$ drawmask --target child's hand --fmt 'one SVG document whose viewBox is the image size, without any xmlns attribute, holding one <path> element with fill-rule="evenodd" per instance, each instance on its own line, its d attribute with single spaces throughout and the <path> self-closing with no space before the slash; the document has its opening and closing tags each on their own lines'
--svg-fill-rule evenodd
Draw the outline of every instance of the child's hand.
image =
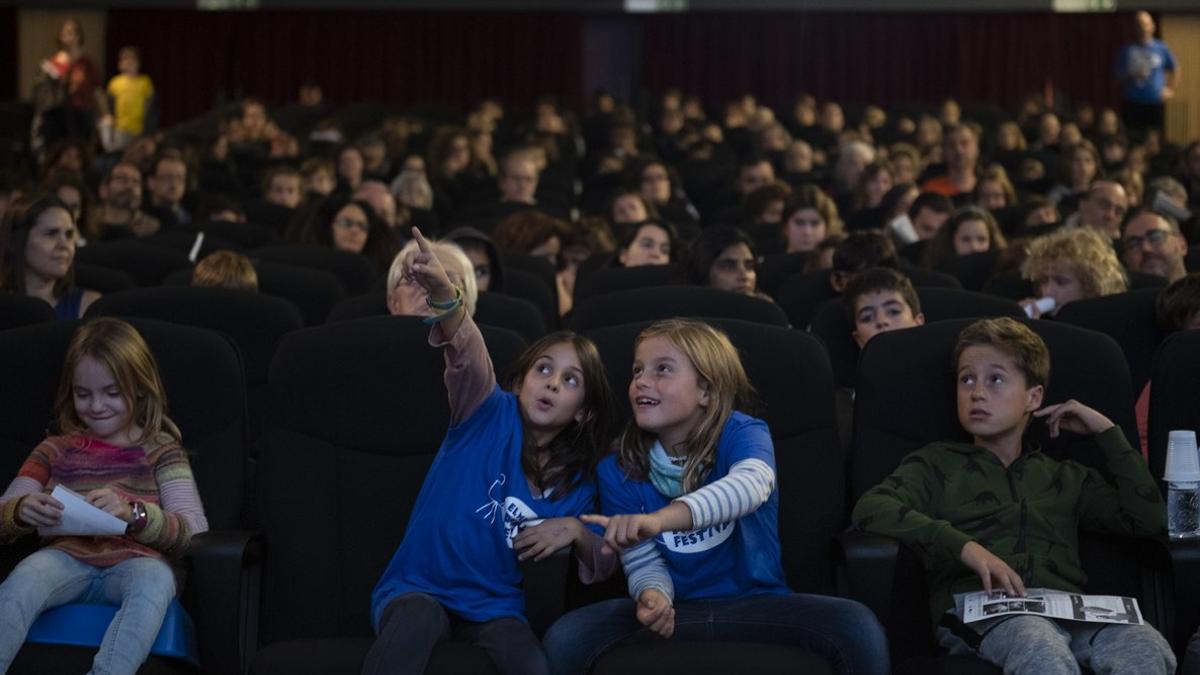
<svg viewBox="0 0 1200 675">
<path fill-rule="evenodd" d="M 961 561 L 980 576 L 984 590 L 990 593 L 993 588 L 993 580 L 1011 596 L 1026 596 L 1026 591 L 1022 579 L 1010 566 L 997 556 L 976 542 L 972 541 L 965 544 L 960 554 Z"/>
<path fill-rule="evenodd" d="M 654 632 L 665 638 L 670 638 L 674 630 L 675 611 L 669 599 L 657 589 L 649 588 L 641 593 L 638 599 L 636 613 L 638 621 Z"/>
<path fill-rule="evenodd" d="M 569 517 L 548 519 L 539 524 L 522 530 L 513 540 L 514 549 L 520 551 L 518 559 L 522 561 L 532 558 L 535 562 L 543 560 L 565 547 L 572 544 L 582 536 L 583 525 L 577 518 Z"/>
<path fill-rule="evenodd" d="M 456 290 L 450 281 L 442 265 L 434 253 L 429 243 L 417 227 L 413 227 L 412 232 L 419 249 L 416 255 L 405 262 L 403 267 L 404 277 L 412 279 L 428 292 L 431 299 L 436 302 L 447 302 L 454 299 Z"/>
<path fill-rule="evenodd" d="M 100 488 L 87 493 L 85 497 L 88 503 L 126 522 L 130 522 L 132 518 L 132 510 L 129 504 L 122 498 L 109 488 Z"/>
<path fill-rule="evenodd" d="M 22 524 L 29 527 L 52 527 L 61 524 L 63 504 L 49 494 L 41 493 L 30 493 L 22 498 L 17 515 L 17 520 Z"/>
<path fill-rule="evenodd" d="M 1064 403 L 1047 406 L 1033 413 L 1034 417 L 1045 417 L 1049 428 L 1049 434 L 1051 438 L 1058 438 L 1060 428 L 1078 434 L 1093 435 L 1098 434 L 1114 426 L 1112 421 L 1097 411 L 1072 399 Z"/>
<path fill-rule="evenodd" d="M 641 542 L 658 536 L 664 529 L 660 520 L 656 514 L 622 514 L 613 516 L 593 515 L 584 515 L 579 518 L 585 523 L 598 525 L 605 528 L 605 545 L 602 552 L 618 552 L 636 545 Z"/>
</svg>

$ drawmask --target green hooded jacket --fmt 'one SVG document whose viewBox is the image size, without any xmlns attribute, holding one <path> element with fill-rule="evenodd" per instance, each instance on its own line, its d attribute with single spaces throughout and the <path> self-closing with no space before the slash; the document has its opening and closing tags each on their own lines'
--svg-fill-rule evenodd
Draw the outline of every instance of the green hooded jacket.
<svg viewBox="0 0 1200 675">
<path fill-rule="evenodd" d="M 935 442 L 907 456 L 890 476 L 862 496 L 852 514 L 853 529 L 893 536 L 923 556 L 931 596 L 930 607 L 935 626 L 942 614 L 954 605 L 953 594 L 980 590 L 982 585 L 978 575 L 959 560 L 963 545 L 975 541 L 1005 561 L 1022 579 L 1026 586 L 1080 592 L 1087 578 L 1079 560 L 1078 528 L 1138 536 L 1159 536 L 1166 533 L 1165 505 L 1141 455 L 1131 447 L 1119 426 L 1115 426 L 1095 436 L 1097 451 L 1103 455 L 1104 474 L 1075 462 L 1054 460 L 1036 448 L 1028 448 L 1007 468 L 990 451 L 967 443 Z"/>
</svg>

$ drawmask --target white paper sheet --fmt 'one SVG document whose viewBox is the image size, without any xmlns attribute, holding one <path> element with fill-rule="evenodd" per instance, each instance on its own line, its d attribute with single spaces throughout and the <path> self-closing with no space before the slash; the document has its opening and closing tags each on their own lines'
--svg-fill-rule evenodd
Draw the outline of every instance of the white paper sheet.
<svg viewBox="0 0 1200 675">
<path fill-rule="evenodd" d="M 1029 588 L 1025 597 L 1009 596 L 1002 590 L 994 590 L 990 593 L 980 591 L 956 596 L 956 604 L 962 607 L 961 612 L 964 623 L 971 623 L 1006 615 L 1029 614 L 1053 618 L 1096 623 L 1112 623 L 1132 625 L 1143 625 L 1144 620 L 1136 599 L 1118 596 L 1087 595 L 1037 588 Z"/>
<path fill-rule="evenodd" d="M 58 526 L 38 528 L 39 535 L 43 537 L 76 535 L 81 536 L 120 535 L 125 534 L 128 524 L 124 521 L 88 503 L 83 496 L 61 485 L 57 485 L 50 495 L 63 504 L 62 520 Z"/>
</svg>

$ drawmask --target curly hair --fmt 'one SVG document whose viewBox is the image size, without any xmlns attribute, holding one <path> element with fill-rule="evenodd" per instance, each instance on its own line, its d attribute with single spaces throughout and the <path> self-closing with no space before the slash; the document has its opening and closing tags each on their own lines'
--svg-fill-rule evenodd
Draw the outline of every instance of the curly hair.
<svg viewBox="0 0 1200 675">
<path fill-rule="evenodd" d="M 1034 282 L 1049 275 L 1053 269 L 1067 269 L 1078 279 L 1087 298 L 1116 294 L 1127 290 L 1128 279 L 1109 240 L 1101 233 L 1090 228 L 1073 228 L 1059 230 L 1029 242 L 1027 258 L 1021 266 L 1022 277 Z"/>
</svg>

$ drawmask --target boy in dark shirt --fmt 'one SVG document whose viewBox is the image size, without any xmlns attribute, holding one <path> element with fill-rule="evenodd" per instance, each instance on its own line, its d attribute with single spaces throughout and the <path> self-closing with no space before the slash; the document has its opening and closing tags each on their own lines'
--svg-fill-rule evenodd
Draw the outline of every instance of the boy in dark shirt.
<svg viewBox="0 0 1200 675">
<path fill-rule="evenodd" d="M 1042 407 L 1050 365 L 1048 349 L 1030 328 L 1010 318 L 979 320 L 961 332 L 955 351 L 958 417 L 974 443 L 935 442 L 908 456 L 885 481 L 865 493 L 851 516 L 856 528 L 895 537 L 922 553 L 928 575 L 934 619 L 954 608 L 953 593 L 1000 589 L 1013 596 L 1023 596 L 1028 585 L 1080 593 L 1086 577 L 1079 560 L 1077 531 L 1080 526 L 1128 535 L 1159 536 L 1165 532 L 1165 506 L 1144 462 L 1112 420 L 1074 400 Z M 1097 672 L 1174 674 L 1176 661 L 1167 641 L 1151 626 L 1058 622 L 1038 616 L 1019 615 L 970 624 L 979 633 L 976 653 L 1012 674 L 1078 673 L 1080 664 Z M 1098 471 L 1072 462 L 1060 462 L 1023 443 L 1023 435 L 1032 417 L 1045 419 L 1052 438 L 1062 430 L 1093 436 L 1110 481 Z M 945 628 L 938 628 L 938 640 L 953 653 L 969 652 L 968 642 Z"/>
</svg>

